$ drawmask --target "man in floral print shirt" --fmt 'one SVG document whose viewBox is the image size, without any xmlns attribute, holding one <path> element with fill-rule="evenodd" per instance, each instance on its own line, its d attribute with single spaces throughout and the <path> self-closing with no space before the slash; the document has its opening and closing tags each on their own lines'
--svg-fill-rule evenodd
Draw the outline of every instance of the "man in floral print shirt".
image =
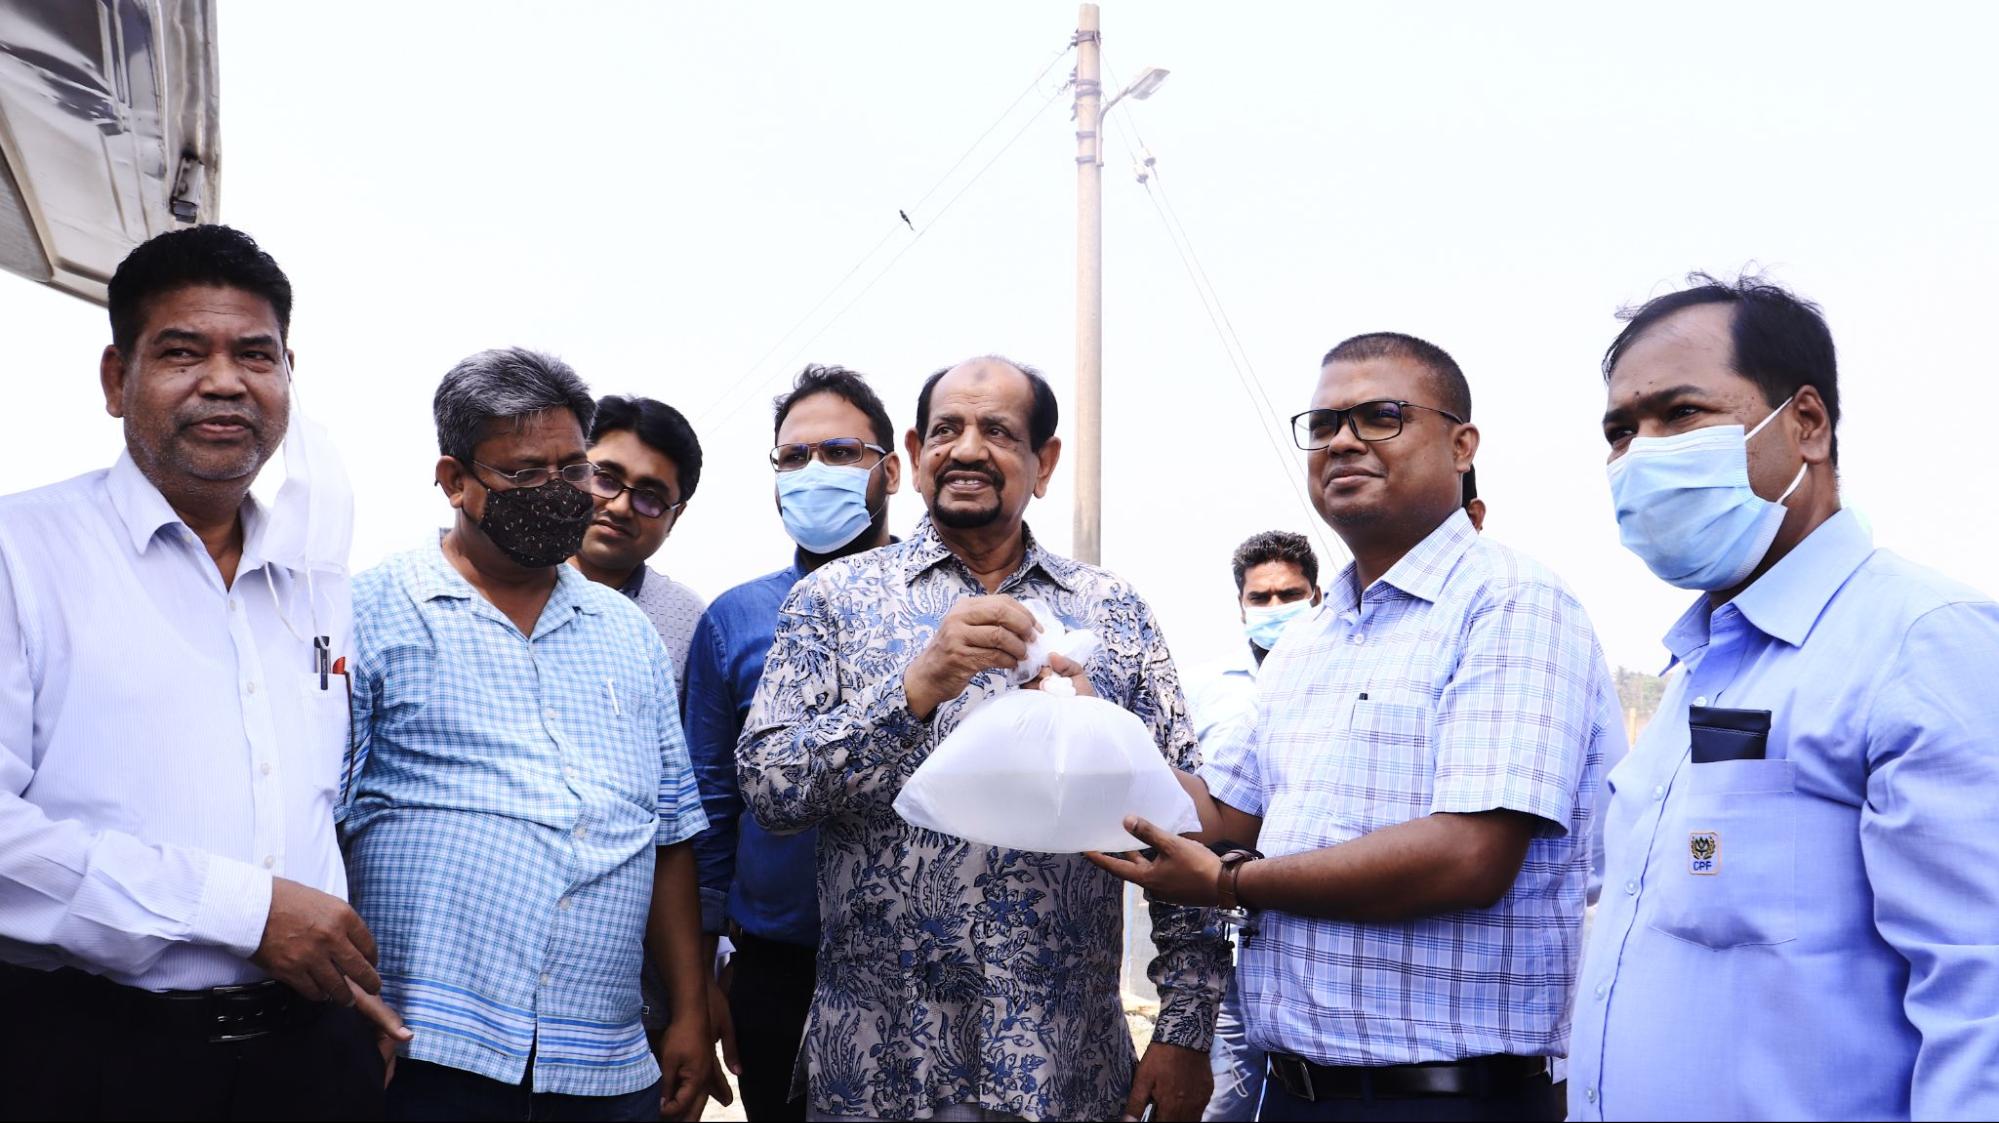
<svg viewBox="0 0 1999 1123">
<path fill-rule="evenodd" d="M 924 385 L 906 445 L 929 515 L 905 541 L 829 564 L 799 583 L 786 604 L 739 750 L 742 791 L 759 821 L 774 832 L 819 827 L 818 880 L 822 930 L 817 986 L 801 1069 L 815 1119 L 1116 1119 L 1153 1105 L 1160 1119 L 1197 1118 L 1212 1085 L 1205 1055 L 1229 964 L 1226 945 L 1202 909 L 1152 906 L 1157 956 L 1149 971 L 1163 999 L 1153 1043 L 1135 1067 L 1119 987 L 1122 914 L 1120 883 L 1081 857 L 990 848 L 906 824 L 890 807 L 903 783 L 973 704 L 1008 688 L 1007 672 L 1024 654 L 1035 625 L 1020 600 L 1039 597 L 1070 627 L 1094 629 L 1104 646 L 1085 668 L 1060 660 L 1053 669 L 1143 719 L 1169 763 L 1188 769 L 1198 753 L 1173 664 L 1150 608 L 1122 579 L 1042 549 L 1022 520 L 1029 499 L 1043 495 L 1059 455 L 1054 394 L 1035 370 L 990 356 L 939 371 Z"/>
</svg>

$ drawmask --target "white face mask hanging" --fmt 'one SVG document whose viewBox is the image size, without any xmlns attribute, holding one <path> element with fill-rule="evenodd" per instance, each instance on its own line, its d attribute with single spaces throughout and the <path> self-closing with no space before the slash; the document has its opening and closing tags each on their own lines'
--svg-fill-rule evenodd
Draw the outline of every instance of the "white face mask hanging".
<svg viewBox="0 0 1999 1123">
<path fill-rule="evenodd" d="M 292 385 L 290 419 L 283 445 L 287 475 L 270 507 L 261 545 L 265 560 L 292 570 L 305 582 L 311 640 L 324 673 L 328 639 L 321 631 L 315 575 L 346 576 L 353 529 L 353 489 L 340 457 L 325 429 L 300 411 L 295 381 Z M 296 639 L 307 641 L 287 614 L 266 566 L 265 579 L 281 618 Z"/>
</svg>

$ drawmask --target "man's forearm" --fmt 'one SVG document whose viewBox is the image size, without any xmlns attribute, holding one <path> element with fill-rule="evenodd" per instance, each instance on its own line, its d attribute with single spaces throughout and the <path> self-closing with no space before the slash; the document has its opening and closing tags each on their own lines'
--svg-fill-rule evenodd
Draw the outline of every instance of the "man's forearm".
<svg viewBox="0 0 1999 1123">
<path fill-rule="evenodd" d="M 648 942 L 654 965 L 668 989 L 674 1023 L 695 1018 L 707 1023 L 706 985 L 712 950 L 704 961 L 704 949 L 713 949 L 714 943 L 701 932 L 695 862 L 690 842 L 682 842 L 657 850 L 653 895 L 648 920 Z"/>
<path fill-rule="evenodd" d="M 1245 863 L 1237 874 L 1238 899 L 1248 907 L 1324 918 L 1377 923 L 1403 921 L 1460 910 L 1490 907 L 1510 890 L 1541 820 L 1518 812 L 1493 811 L 1474 814 L 1437 814 L 1378 830 L 1343 844 L 1289 856 Z"/>
</svg>

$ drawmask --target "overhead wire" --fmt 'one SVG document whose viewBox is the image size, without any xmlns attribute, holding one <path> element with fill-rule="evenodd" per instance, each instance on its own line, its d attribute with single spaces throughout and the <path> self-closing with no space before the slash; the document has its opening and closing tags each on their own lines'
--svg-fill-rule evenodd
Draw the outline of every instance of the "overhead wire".
<svg viewBox="0 0 1999 1123">
<path fill-rule="evenodd" d="M 1263 386 L 1225 308 L 1167 194 L 1156 164 L 1131 112 L 1119 121 L 1131 123 L 1128 129 L 1120 128 L 1119 138 L 1135 167 L 1145 167 L 1146 173 L 1140 180 L 1211 324 L 1280 471 L 1307 517 L 1307 524 L 1329 560 L 1340 561 L 1350 557 L 1349 551 L 1329 537 L 1305 488 L 1295 445 L 1286 441 L 1284 433 L 1272 433 L 1279 415 Z M 1122 88 L 1105 58 L 1103 68 L 1114 89 Z M 1134 138 L 1151 163 L 1143 162 L 1130 145 Z"/>
<path fill-rule="evenodd" d="M 898 217 L 890 222 L 882 236 L 743 372 L 728 382 L 718 397 L 696 415 L 704 423 L 721 421 L 734 414 L 777 374 L 788 370 L 793 361 L 845 315 L 906 254 L 951 207 L 1026 131 L 1025 123 L 987 163 L 933 214 L 925 217 L 921 228 L 908 221 L 912 239 L 880 268 L 856 296 L 844 305 L 795 349 L 794 358 L 768 372 L 764 365 L 862 271 L 904 227 L 908 214 L 919 211 L 1043 82 L 1059 62 L 1075 48 L 1072 42 L 1056 51 L 1030 81 L 913 204 L 899 210 Z M 1027 119 L 1027 125 L 1038 119 L 1066 85 L 1057 89 Z"/>
</svg>

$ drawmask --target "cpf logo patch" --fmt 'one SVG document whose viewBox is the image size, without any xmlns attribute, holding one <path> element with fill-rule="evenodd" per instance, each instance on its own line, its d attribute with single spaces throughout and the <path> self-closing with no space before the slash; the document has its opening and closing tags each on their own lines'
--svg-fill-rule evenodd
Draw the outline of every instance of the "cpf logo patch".
<svg viewBox="0 0 1999 1123">
<path fill-rule="evenodd" d="M 1718 832 L 1704 831 L 1690 833 L 1689 854 L 1689 872 L 1696 875 L 1718 875 L 1720 868 L 1720 840 Z"/>
</svg>

